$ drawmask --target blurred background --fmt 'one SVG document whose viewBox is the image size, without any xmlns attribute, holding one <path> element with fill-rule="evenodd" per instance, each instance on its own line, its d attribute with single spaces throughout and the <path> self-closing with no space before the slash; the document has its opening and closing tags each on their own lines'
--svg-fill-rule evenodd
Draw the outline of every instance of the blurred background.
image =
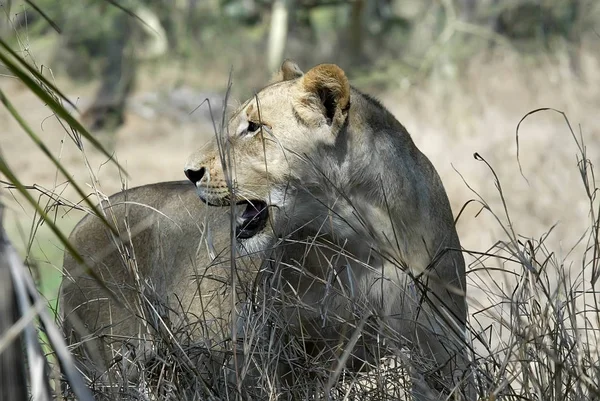
<svg viewBox="0 0 600 401">
<path fill-rule="evenodd" d="M 582 260 L 572 248 L 587 246 L 581 239 L 591 227 L 590 201 L 577 168 L 581 150 L 575 140 L 584 141 L 586 156 L 596 165 L 600 159 L 600 3 L 596 0 L 121 0 L 64 0 L 0 1 L 0 37 L 62 91 L 78 107 L 73 111 L 127 170 L 126 178 L 99 152 L 91 148 L 78 149 L 73 133 L 36 96 L 0 64 L 0 88 L 55 156 L 68 168 L 72 179 L 94 193 L 94 185 L 107 196 L 123 188 L 161 181 L 185 179 L 182 168 L 188 155 L 215 135 L 210 110 L 218 125 L 230 75 L 233 84 L 228 102 L 229 111 L 266 84 L 284 58 L 293 58 L 305 71 L 319 63 L 336 63 L 344 69 L 354 86 L 378 98 L 407 128 L 417 145 L 431 160 L 442 177 L 456 216 L 469 200 L 483 198 L 497 216 L 470 202 L 458 220 L 459 235 L 466 250 L 483 252 L 507 236 L 506 226 L 523 236 L 540 239 L 550 232 L 544 242 L 560 263 L 580 273 Z M 24 133 L 8 110 L 0 106 L 0 154 L 67 234 L 82 215 L 72 207 L 81 202 L 66 180 Z M 62 247 L 20 197 L 3 182 L 0 197 L 8 207 L 6 226 L 10 237 L 34 269 L 43 292 L 52 303 L 55 298 L 62 264 Z M 470 276 L 472 311 L 482 309 L 493 292 L 486 279 L 502 288 L 502 277 Z M 528 116 L 517 131 L 517 124 L 529 111 L 549 107 L 564 112 L 571 127 L 559 112 L 545 111 Z M 499 187 L 489 166 L 472 156 L 477 152 L 496 173 Z M 467 255 L 471 270 L 479 267 L 473 256 Z"/>
</svg>

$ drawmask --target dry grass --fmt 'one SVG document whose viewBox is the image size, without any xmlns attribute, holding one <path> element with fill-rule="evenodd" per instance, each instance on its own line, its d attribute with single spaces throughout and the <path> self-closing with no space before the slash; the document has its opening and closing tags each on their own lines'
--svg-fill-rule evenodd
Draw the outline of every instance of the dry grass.
<svg viewBox="0 0 600 401">
<path fill-rule="evenodd" d="M 600 274 L 598 259 L 600 248 L 598 241 L 599 217 L 593 168 L 581 134 L 570 132 L 569 125 L 564 125 L 580 152 L 573 167 L 580 175 L 582 190 L 589 202 L 588 231 L 579 239 L 583 252 L 568 256 L 581 261 L 579 265 L 570 264 L 550 250 L 546 243 L 549 237 L 529 238 L 515 233 L 510 211 L 505 201 L 510 195 L 489 164 L 479 156 L 494 180 L 501 207 L 497 209 L 473 191 L 478 208 L 495 219 L 503 234 L 493 247 L 483 251 L 466 250 L 474 259 L 469 275 L 473 286 L 486 294 L 486 299 L 471 296 L 471 335 L 473 339 L 473 371 L 477 378 L 481 399 L 532 400 L 594 400 L 600 398 L 600 369 L 598 353 L 600 318 L 599 297 L 594 288 Z M 246 309 L 238 316 L 237 329 L 240 343 L 223 343 L 212 347 L 190 336 L 190 327 L 186 325 L 176 327 L 160 322 L 167 330 L 155 330 L 162 334 L 152 346 L 155 355 L 151 363 L 142 358 L 124 358 L 118 366 L 119 370 L 137 369 L 141 376 L 133 383 L 120 382 L 124 399 L 238 399 L 240 393 L 260 399 L 277 399 L 283 390 L 288 399 L 314 399 L 314 380 L 326 385 L 338 360 L 333 358 L 329 364 L 313 365 L 306 357 L 302 339 L 281 337 L 286 331 L 277 318 L 277 296 L 268 296 L 278 286 L 268 282 L 263 288 L 255 289 L 253 311 Z M 341 371 L 340 382 L 329 391 L 329 399 L 390 400 L 405 397 L 406 370 L 388 359 L 388 366 L 378 366 L 368 374 Z M 282 362 L 290 365 L 297 374 L 290 383 L 277 383 L 276 374 Z M 149 324 L 156 324 L 158 316 L 155 310 L 145 310 Z M 237 361 L 233 355 L 240 352 L 252 357 Z M 214 369 L 215 362 L 224 366 L 206 374 L 206 368 Z M 232 381 L 231 370 L 239 372 Z M 249 378 L 253 386 L 246 384 Z M 235 383 L 244 383 L 242 388 Z"/>
</svg>

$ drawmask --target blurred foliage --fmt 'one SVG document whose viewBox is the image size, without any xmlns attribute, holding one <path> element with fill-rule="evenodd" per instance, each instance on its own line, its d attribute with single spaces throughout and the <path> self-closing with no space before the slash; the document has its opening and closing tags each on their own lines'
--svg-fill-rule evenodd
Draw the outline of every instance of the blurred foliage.
<svg viewBox="0 0 600 401">
<path fill-rule="evenodd" d="M 530 52 L 549 51 L 568 49 L 571 67 L 579 75 L 579 49 L 583 35 L 598 31 L 600 4 L 597 0 L 204 0 L 62 0 L 36 0 L 35 4 L 12 2 L 11 18 L 1 22 L 8 33 L 26 30 L 29 40 L 56 34 L 49 19 L 60 28 L 51 65 L 55 72 L 65 71 L 71 78 L 85 80 L 101 77 L 102 85 L 88 113 L 84 115 L 84 123 L 93 128 L 116 127 L 123 122 L 122 109 L 134 86 L 139 60 L 188 61 L 201 70 L 205 67 L 227 69 L 231 66 L 251 65 L 262 71 L 272 70 L 285 57 L 294 58 L 301 66 L 330 61 L 339 64 L 356 79 L 385 83 L 388 78 L 401 74 L 418 80 L 437 70 L 455 73 L 461 70 L 455 65 L 482 49 L 500 44 Z M 273 18 L 277 5 L 283 18 Z M 280 29 L 273 29 L 275 24 L 286 24 Z"/>
<path fill-rule="evenodd" d="M 457 17 L 465 22 L 515 40 L 528 40 L 551 36 L 561 36 L 568 40 L 574 40 L 574 31 L 592 31 L 597 18 L 597 1 L 592 0 L 314 0 L 284 0 L 289 11 L 288 42 L 302 40 L 305 45 L 304 53 L 320 53 L 319 48 L 343 50 L 360 54 L 352 60 L 369 61 L 376 56 L 394 56 L 419 47 L 424 49 L 433 44 L 452 18 Z M 210 45 L 216 34 L 243 35 L 254 26 L 260 33 L 256 46 L 267 37 L 273 0 L 77 0 L 36 0 L 34 4 L 62 29 L 62 40 L 56 51 L 61 55 L 56 61 L 64 60 L 62 52 L 69 51 L 77 55 L 77 67 L 84 72 L 88 63 L 107 54 L 112 42 L 118 41 L 124 29 L 136 29 L 144 32 L 146 43 L 157 38 L 151 38 L 154 27 L 124 13 L 123 8 L 135 14 L 142 9 L 151 11 L 157 18 L 166 33 L 170 54 L 190 55 L 199 51 L 199 47 Z M 13 2 L 12 8 L 17 14 L 12 26 L 17 29 L 27 28 L 30 37 L 49 33 L 52 28 L 30 5 Z M 135 20 L 134 28 L 123 22 L 123 18 Z M 143 47 L 142 41 L 137 41 L 136 47 Z M 70 74 L 78 75 L 74 67 Z M 360 49 L 352 48 L 358 44 Z"/>
</svg>

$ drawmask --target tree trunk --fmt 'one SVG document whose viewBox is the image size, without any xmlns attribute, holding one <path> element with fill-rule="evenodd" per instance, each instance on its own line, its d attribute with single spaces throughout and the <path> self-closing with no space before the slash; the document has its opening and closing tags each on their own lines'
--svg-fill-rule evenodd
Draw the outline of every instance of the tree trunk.
<svg viewBox="0 0 600 401">
<path fill-rule="evenodd" d="M 107 44 L 107 52 L 101 78 L 102 80 L 100 87 L 92 104 L 82 115 L 82 121 L 92 130 L 106 129 L 111 130 L 115 129 L 124 123 L 124 114 L 126 101 L 133 88 L 137 67 L 135 56 L 132 51 L 128 52 L 126 48 L 132 34 L 133 24 L 139 23 L 123 12 L 122 15 L 117 16 L 114 25 L 113 35 Z"/>
<path fill-rule="evenodd" d="M 282 62 L 285 50 L 288 32 L 290 0 L 275 0 L 272 5 L 271 20 L 268 48 L 268 68 L 272 71 L 276 71 Z"/>
<path fill-rule="evenodd" d="M 584 15 L 581 0 L 571 0 L 570 10 L 572 19 L 569 23 L 567 36 L 568 44 L 569 61 L 571 70 L 577 78 L 583 78 L 582 74 L 581 57 L 581 30 L 582 20 Z"/>
<path fill-rule="evenodd" d="M 351 60 L 354 65 L 360 64 L 362 62 L 363 48 L 364 24 L 363 17 L 363 11 L 365 7 L 365 3 L 364 0 L 355 0 L 352 5 L 351 11 L 349 28 L 350 46 L 350 52 Z"/>
</svg>

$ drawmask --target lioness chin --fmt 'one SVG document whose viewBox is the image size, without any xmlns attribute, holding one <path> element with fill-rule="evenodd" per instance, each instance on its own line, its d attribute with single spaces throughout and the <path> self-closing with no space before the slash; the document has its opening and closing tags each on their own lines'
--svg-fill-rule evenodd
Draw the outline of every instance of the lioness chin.
<svg viewBox="0 0 600 401">
<path fill-rule="evenodd" d="M 235 225 L 236 246 L 244 264 L 251 266 L 236 284 L 248 287 L 255 277 L 269 284 L 254 286 L 254 300 L 268 300 L 278 313 L 271 323 L 305 344 L 311 355 L 339 372 L 337 364 L 345 363 L 347 368 L 358 369 L 377 363 L 383 349 L 397 355 L 400 348 L 410 347 L 412 394 L 416 400 L 435 400 L 453 391 L 469 399 L 468 352 L 465 344 L 466 316 L 464 264 L 449 202 L 439 177 L 428 159 L 418 150 L 404 127 L 378 102 L 351 87 L 343 71 L 335 65 L 318 65 L 304 74 L 297 65 L 288 60 L 282 64 L 278 79 L 246 102 L 232 115 L 220 139 L 189 157 L 184 170 L 205 207 L 183 190 L 175 191 L 167 183 L 130 191 L 138 203 L 148 203 L 158 211 L 146 209 L 128 217 L 130 224 L 148 221 L 143 230 L 131 239 L 138 268 L 134 273 L 125 269 L 115 246 L 104 238 L 99 222 L 87 217 L 70 236 L 90 255 L 101 243 L 109 248 L 110 257 L 87 260 L 103 278 L 114 277 L 125 299 L 138 297 L 139 282 L 152 282 L 161 298 L 176 294 L 203 315 L 208 308 L 200 303 L 204 287 L 183 285 L 191 273 L 207 267 L 213 259 L 205 244 L 209 227 L 216 252 L 228 248 L 228 234 Z M 99 302 L 88 304 L 83 297 L 101 290 L 68 255 L 62 298 L 67 317 L 75 314 L 88 330 L 101 331 L 115 322 L 115 312 L 109 315 Z M 120 332 L 128 338 L 145 331 L 140 319 L 120 325 Z M 232 301 L 213 304 L 212 314 L 231 312 Z M 220 206 L 237 205 L 234 225 Z M 211 221 L 199 230 L 198 214 Z M 125 218 L 124 208 L 117 212 L 117 221 Z M 118 316 L 125 320 L 134 313 L 130 310 Z M 111 199 L 120 202 L 127 194 Z M 180 207 L 165 207 L 176 202 Z"/>
</svg>

